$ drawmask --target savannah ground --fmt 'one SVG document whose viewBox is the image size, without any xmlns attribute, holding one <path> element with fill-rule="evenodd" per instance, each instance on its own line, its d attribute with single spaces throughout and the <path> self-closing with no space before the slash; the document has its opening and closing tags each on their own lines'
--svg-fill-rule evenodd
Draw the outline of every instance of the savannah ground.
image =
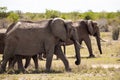
<svg viewBox="0 0 120 80">
<path fill-rule="evenodd" d="M 87 58 L 88 56 L 88 51 L 85 44 L 83 42 L 82 46 L 85 47 L 79 51 L 81 51 L 81 64 L 78 66 L 77 66 L 74 64 L 75 60 L 74 55 L 75 57 L 73 45 L 69 46 L 67 46 L 67 55 L 66 55 L 69 61 L 70 66 L 72 69 L 72 71 L 70 72 L 66 72 L 63 64 L 61 60 L 55 60 L 56 56 L 55 55 L 52 64 L 52 69 L 51 73 L 45 73 L 45 64 L 46 60 L 42 61 L 39 60 L 39 70 L 41 70 L 37 73 L 34 73 L 34 64 L 32 60 L 30 66 L 26 69 L 31 73 L 27 74 L 11 74 L 3 73 L 5 74 L 0 74 L 0 80 L 120 80 L 120 39 L 115 41 L 112 40 L 111 33 L 109 32 L 102 32 L 101 35 L 102 39 L 106 40 L 106 42 L 101 42 L 102 44 L 102 49 L 103 53 L 101 56 L 99 53 L 96 42 L 94 37 L 91 37 L 92 44 L 93 50 L 94 55 L 95 53 L 96 58 Z M 0 57 L 2 56 L 1 54 Z M 1 61 L 1 57 L 0 59 Z"/>
</svg>

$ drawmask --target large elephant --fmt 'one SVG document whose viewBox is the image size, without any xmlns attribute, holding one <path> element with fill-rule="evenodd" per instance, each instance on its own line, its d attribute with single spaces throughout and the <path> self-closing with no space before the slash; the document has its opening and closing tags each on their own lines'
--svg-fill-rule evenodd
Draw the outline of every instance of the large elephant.
<svg viewBox="0 0 120 80">
<path fill-rule="evenodd" d="M 77 29 L 79 40 L 79 42 L 81 45 L 83 40 L 87 46 L 87 47 L 89 51 L 89 57 L 95 57 L 92 50 L 91 41 L 89 36 L 94 36 L 96 39 L 99 51 L 100 51 L 100 54 L 102 54 L 102 52 L 100 40 L 100 33 L 98 25 L 97 27 L 97 22 L 90 20 L 80 20 L 82 21 L 78 21 L 74 23 L 74 27 Z M 70 45 L 72 43 L 68 41 L 67 43 L 66 41 L 66 45 Z"/>
<path fill-rule="evenodd" d="M 0 54 L 3 54 L 4 53 L 4 49 L 5 43 L 4 41 L 7 33 L 11 30 L 12 30 L 12 29 L 15 25 L 17 23 L 13 23 L 7 28 L 9 29 L 0 29 Z M 20 56 L 24 59 L 26 59 L 25 65 L 24 68 L 27 68 L 29 66 L 31 58 L 33 59 L 35 65 L 35 69 L 37 73 L 38 71 L 38 61 L 37 57 L 39 56 L 39 59 L 42 54 L 41 52 L 41 54 L 32 56 Z M 17 59 L 15 58 L 11 58 L 10 60 L 9 58 L 9 62 L 8 66 L 9 72 L 7 73 L 14 73 L 13 70 L 13 68 L 15 64 L 17 61 Z M 44 56 L 46 56 L 45 52 L 43 55 Z M 2 62 L 1 60 L 0 63 Z M 65 47 L 65 46 L 64 45 L 64 47 Z M 64 50 L 65 52 L 65 49 Z M 42 60 L 42 57 L 41 58 Z"/>
<path fill-rule="evenodd" d="M 39 21 L 40 22 L 33 22 L 21 21 L 17 22 L 11 30 L 6 34 L 5 47 L 3 57 L 3 61 L 1 65 L 0 71 L 1 73 L 5 71 L 6 69 L 6 64 L 9 59 L 12 58 L 16 57 L 18 62 L 18 66 L 20 70 L 24 72 L 25 71 L 23 67 L 22 60 L 22 59 L 19 55 L 27 56 L 31 56 L 36 55 L 39 53 L 46 52 L 47 57 L 46 62 L 46 71 L 50 71 L 51 64 L 54 51 L 55 52 L 59 52 L 59 55 L 58 53 L 56 54 L 63 62 L 65 66 L 66 71 L 68 71 L 70 70 L 69 63 L 67 59 L 62 52 L 61 48 L 61 45 L 59 45 L 61 41 L 64 42 L 68 39 L 71 39 L 73 42 L 75 46 L 76 55 L 76 59 L 77 59 L 75 62 L 76 65 L 79 65 L 81 61 L 80 58 L 79 46 L 80 46 L 77 41 L 78 40 L 77 35 L 78 34 L 74 35 L 72 34 L 77 32 L 74 31 L 76 31 L 72 26 L 70 22 L 66 22 L 62 19 L 58 18 L 55 18 L 55 19 Z"/>
<path fill-rule="evenodd" d="M 4 53 L 5 41 L 6 34 L 14 27 L 16 23 L 12 23 L 8 28 L 9 29 L 0 29 L 0 54 L 3 54 Z M 9 67 L 10 71 L 12 67 L 13 69 L 15 62 L 16 64 L 16 60 L 13 58 L 9 59 L 8 69 Z M 35 68 L 37 72 L 38 69 L 38 62 L 37 55 L 33 55 L 35 56 L 32 56 L 32 58 L 35 64 Z M 26 62 L 24 67 L 27 68 L 31 58 L 31 56 L 25 56 L 27 57 L 24 56 L 20 56 L 24 59 L 26 59 Z M 2 59 L 0 62 L 1 65 L 2 61 Z"/>
<path fill-rule="evenodd" d="M 6 29 L 0 29 L 0 54 L 3 54 L 5 44 L 4 43 L 5 37 Z"/>
</svg>

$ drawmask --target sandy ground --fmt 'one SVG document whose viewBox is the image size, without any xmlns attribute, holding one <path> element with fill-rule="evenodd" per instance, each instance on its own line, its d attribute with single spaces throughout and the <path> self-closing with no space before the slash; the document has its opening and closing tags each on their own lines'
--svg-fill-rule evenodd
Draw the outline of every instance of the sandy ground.
<svg viewBox="0 0 120 80">
<path fill-rule="evenodd" d="M 93 63 L 92 68 L 102 67 L 103 68 L 116 68 L 116 69 L 120 68 L 120 64 L 94 64 Z"/>
</svg>

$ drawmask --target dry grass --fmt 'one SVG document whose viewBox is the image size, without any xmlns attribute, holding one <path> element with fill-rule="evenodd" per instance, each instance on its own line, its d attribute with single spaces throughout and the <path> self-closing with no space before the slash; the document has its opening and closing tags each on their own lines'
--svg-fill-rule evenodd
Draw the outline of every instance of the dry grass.
<svg viewBox="0 0 120 80">
<path fill-rule="evenodd" d="M 39 61 L 39 73 L 33 73 L 34 69 L 34 67 L 33 60 L 27 70 L 31 73 L 29 74 L 0 74 L 0 80 L 57 80 L 55 79 L 60 80 L 120 80 L 120 68 L 111 67 L 107 68 L 104 68 L 100 66 L 99 65 L 108 65 L 106 64 L 113 65 L 120 65 L 120 39 L 117 41 L 113 41 L 111 38 L 111 33 L 101 33 L 102 38 L 106 40 L 108 42 L 102 42 L 102 47 L 103 53 L 104 54 L 100 55 L 98 50 L 97 47 L 95 39 L 92 37 L 91 36 L 93 47 L 93 51 L 96 56 L 96 58 L 88 59 L 88 51 L 86 47 L 84 43 L 83 43 L 82 47 L 83 46 L 86 48 L 82 49 L 81 50 L 81 55 L 82 59 L 81 64 L 80 66 L 77 66 L 74 64 L 75 60 L 74 55 L 75 57 L 73 45 L 67 47 L 67 57 L 69 61 L 70 66 L 72 69 L 72 71 L 70 72 L 66 72 L 63 64 L 61 60 L 55 60 L 55 55 L 52 64 L 52 72 L 50 73 L 45 73 L 45 62 L 47 61 Z M 94 65 L 98 65 L 96 68 L 92 67 Z"/>
</svg>

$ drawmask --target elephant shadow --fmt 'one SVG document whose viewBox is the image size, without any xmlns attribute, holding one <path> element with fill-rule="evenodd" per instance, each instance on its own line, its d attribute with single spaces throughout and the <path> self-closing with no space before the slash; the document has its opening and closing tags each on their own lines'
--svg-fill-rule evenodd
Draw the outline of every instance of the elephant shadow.
<svg viewBox="0 0 120 80">
<path fill-rule="evenodd" d="M 52 70 L 49 72 L 44 71 L 46 70 L 36 70 L 38 71 L 34 70 L 30 70 L 25 73 L 23 74 L 40 74 L 47 73 L 51 74 L 49 73 L 54 74 L 55 74 L 58 73 L 56 74 L 63 73 L 63 71 L 61 71 Z M 21 73 L 17 70 L 16 69 L 14 73 L 7 73 L 10 74 L 19 74 Z"/>
</svg>

